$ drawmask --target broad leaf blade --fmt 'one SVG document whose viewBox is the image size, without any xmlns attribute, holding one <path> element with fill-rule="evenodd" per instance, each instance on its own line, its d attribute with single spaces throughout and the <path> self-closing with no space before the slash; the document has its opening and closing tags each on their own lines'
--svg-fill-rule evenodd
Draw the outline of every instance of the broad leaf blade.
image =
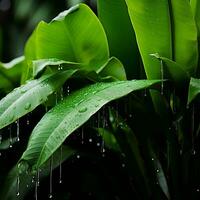
<svg viewBox="0 0 200 200">
<path fill-rule="evenodd" d="M 134 91 L 146 88 L 151 86 L 154 84 L 160 82 L 157 80 L 141 80 L 135 81 L 121 81 L 109 83 L 99 83 L 89 86 L 78 91 L 69 96 L 61 102 L 46 114 L 37 125 L 34 129 L 30 138 L 29 143 L 27 149 L 22 156 L 22 160 L 27 160 L 30 164 L 38 168 L 47 160 L 64 141 L 69 135 L 83 124 L 104 105 L 109 102 L 124 96 Z"/>
<path fill-rule="evenodd" d="M 188 103 L 187 103 L 188 105 L 199 95 L 200 91 L 200 79 L 192 78 L 191 77 L 189 88 L 188 99 Z"/>
<path fill-rule="evenodd" d="M 108 40 L 110 51 L 111 56 L 115 56 L 121 60 L 124 65 L 129 79 L 138 78 L 139 72 L 139 54 L 134 31 L 131 22 L 130 18 L 128 14 L 128 10 L 126 4 L 124 0 L 116 0 L 112 1 L 108 0 L 98 0 L 98 15 L 102 24 L 103 24 Z"/>
<path fill-rule="evenodd" d="M 148 79 L 157 79 L 161 78 L 160 62 L 152 58 L 150 54 L 154 53 L 158 53 L 164 57 L 172 59 L 172 48 L 171 37 L 172 39 L 171 33 L 170 16 L 168 4 L 168 1 L 164 0 L 156 0 L 152 1 L 146 0 L 125 0 L 127 4 L 129 12 L 130 17 L 135 31 L 138 44 Z"/>
<path fill-rule="evenodd" d="M 57 89 L 69 78 L 77 71 L 75 70 L 67 70 L 69 71 L 59 72 L 55 74 L 44 76 L 37 80 L 34 80 L 30 81 L 26 84 L 21 86 L 22 87 L 17 88 L 10 93 L 0 101 L 0 128 L 2 128 L 10 124 L 15 121 L 19 118 L 35 109 L 37 106 L 43 103 L 47 100 L 47 97 L 51 94 Z"/>
<path fill-rule="evenodd" d="M 193 75 L 196 70 L 198 61 L 198 55 L 197 30 L 194 18 L 192 12 L 190 4 L 191 3 L 187 0 L 171 0 L 171 16 L 172 16 L 171 20 L 172 30 L 174 34 L 173 35 L 173 60 L 180 64 L 183 68 L 186 71 L 191 75 Z"/>
<path fill-rule="evenodd" d="M 89 7 L 83 4 L 80 4 L 73 7 L 68 10 L 61 13 L 48 24 L 44 22 L 39 23 L 39 24 L 26 45 L 25 54 L 27 61 L 34 60 L 42 59 L 55 58 L 71 62 L 80 63 L 84 64 L 89 71 L 93 70 L 96 71 L 109 57 L 109 53 L 106 35 L 101 24 L 96 16 Z M 31 70 L 26 72 L 28 77 L 31 76 Z"/>
</svg>

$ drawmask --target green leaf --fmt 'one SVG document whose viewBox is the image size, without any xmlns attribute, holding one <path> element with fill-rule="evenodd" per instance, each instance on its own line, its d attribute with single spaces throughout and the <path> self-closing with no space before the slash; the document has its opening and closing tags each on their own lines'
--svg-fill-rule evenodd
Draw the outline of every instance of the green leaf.
<svg viewBox="0 0 200 200">
<path fill-rule="evenodd" d="M 19 86 L 20 82 L 20 81 L 22 69 L 25 64 L 25 60 L 24 55 L 13 60 L 8 63 L 1 63 L 0 61 L 0 89 L 5 89 L 3 90 L 9 91 L 9 90 L 14 88 L 18 83 Z"/>
<path fill-rule="evenodd" d="M 25 53 L 26 58 L 29 64 L 29 68 L 26 73 L 27 77 L 31 76 L 31 70 L 30 61 L 34 60 L 43 59 L 54 58 L 71 62 L 80 63 L 84 65 L 88 71 L 97 70 L 109 57 L 109 52 L 108 48 L 107 39 L 103 28 L 101 24 L 96 16 L 89 7 L 83 4 L 79 4 L 61 13 L 48 24 L 44 22 L 40 22 L 32 35 L 26 44 Z"/>
<path fill-rule="evenodd" d="M 30 164 L 37 168 L 41 166 L 56 150 L 65 140 L 69 135 L 83 124 L 104 105 L 109 102 L 124 96 L 134 91 L 146 88 L 151 86 L 154 84 L 159 82 L 158 80 L 154 80 L 150 81 L 146 80 L 135 80 L 131 81 L 120 81 L 109 83 L 99 83 L 89 86 L 78 91 L 69 96 L 62 101 L 58 104 L 44 116 L 34 129 L 29 140 L 27 150 L 23 153 L 22 158 L 23 160 L 27 160 Z"/>
<path fill-rule="evenodd" d="M 111 131 L 108 130 L 104 128 L 97 128 L 98 133 L 100 134 L 102 138 L 105 143 L 105 147 L 107 147 L 109 149 L 113 150 L 117 152 L 120 152 L 121 151 L 116 139 Z"/>
<path fill-rule="evenodd" d="M 43 70 L 48 66 L 51 67 L 52 71 L 54 68 L 54 71 L 58 69 L 58 68 L 62 68 L 62 70 L 73 69 L 80 69 L 87 78 L 87 76 L 88 74 L 90 79 L 93 76 L 90 76 L 90 72 L 94 74 L 93 75 L 95 74 L 95 78 L 92 79 L 95 80 L 101 80 L 101 78 L 105 78 L 112 77 L 116 80 L 126 80 L 126 74 L 124 68 L 122 64 L 117 58 L 113 57 L 110 57 L 96 72 L 94 71 L 89 71 L 91 72 L 85 71 L 84 66 L 80 63 L 75 63 L 57 59 L 53 58 L 47 59 L 42 59 L 33 61 L 33 75 L 36 76 Z"/>
<path fill-rule="evenodd" d="M 151 56 L 153 56 L 159 60 L 161 60 L 163 61 L 164 73 L 165 74 L 170 74 L 166 76 L 171 78 L 169 79 L 172 79 L 176 86 L 181 87 L 185 87 L 183 83 L 186 81 L 188 81 L 190 78 L 189 72 L 185 71 L 184 67 L 183 67 L 177 63 L 167 58 L 161 56 L 157 53 L 155 54 L 151 54 Z"/>
<path fill-rule="evenodd" d="M 192 76 L 195 72 L 197 67 L 198 59 L 198 55 L 197 30 L 194 18 L 192 12 L 190 4 L 191 3 L 187 0 L 171 0 L 171 6 L 170 4 L 171 14 L 171 23 L 173 35 L 173 42 L 172 40 L 173 48 L 173 60 L 180 64 L 184 70 L 188 72 Z"/>
<path fill-rule="evenodd" d="M 63 66 L 61 67 L 65 69 L 65 70 L 73 68 L 74 69 L 80 68 L 81 66 L 81 64 L 79 63 L 70 62 L 62 60 L 61 60 L 55 58 L 51 58 L 47 59 L 43 59 L 35 60 L 32 61 L 33 73 L 33 77 L 35 77 L 48 66 L 57 66 L 57 68 L 58 70 L 58 67 Z"/>
<path fill-rule="evenodd" d="M 134 31 L 131 22 L 130 18 L 128 14 L 128 10 L 126 4 L 124 0 L 117 0 L 113 1 L 107 0 L 98 0 L 98 15 L 101 22 L 104 27 L 108 40 L 108 42 L 110 50 L 110 54 L 120 59 L 124 65 L 129 79 L 138 78 L 139 72 L 139 54 Z"/>
<path fill-rule="evenodd" d="M 188 101 L 187 103 L 188 105 L 199 95 L 200 91 L 200 79 L 192 78 L 191 78 L 189 86 Z"/>
<path fill-rule="evenodd" d="M 130 17 L 135 31 L 138 44 L 148 79 L 160 79 L 161 77 L 160 62 L 153 58 L 149 55 L 153 53 L 158 53 L 164 57 L 172 59 L 171 29 L 170 20 L 170 16 L 168 4 L 168 1 L 164 0 L 156 0 L 152 1 L 146 0 L 125 0 L 127 4 L 129 12 Z"/>
<path fill-rule="evenodd" d="M 197 25 L 198 31 L 199 35 L 200 33 L 200 11 L 199 13 L 200 5 L 200 1 L 198 0 L 190 0 L 190 2 L 193 14 Z"/>
<path fill-rule="evenodd" d="M 0 195 L 2 199 L 7 200 L 16 199 L 17 184 L 17 179 L 19 172 L 18 166 L 15 166 L 10 172 L 7 177 L 0 192 Z M 17 199 L 22 200 L 23 200 L 25 196 L 28 192 L 35 187 L 35 183 L 32 183 L 32 174 L 27 173 L 26 169 L 27 171 L 26 163 L 19 163 L 23 165 L 24 165 L 23 168 L 24 169 L 20 168 L 20 173 L 21 171 L 20 178 L 20 191 L 19 189 L 20 194 L 17 198 Z M 60 160 L 60 149 L 56 151 L 53 157 L 53 169 L 57 168 L 59 166 L 60 162 L 60 161 L 63 162 L 71 157 L 76 151 L 70 147 L 62 145 L 62 161 Z M 45 163 L 45 165 L 39 170 L 41 170 L 40 175 L 40 180 L 48 176 L 50 171 L 50 161 L 49 161 Z M 27 189 L 27 185 L 29 186 Z"/>
<path fill-rule="evenodd" d="M 69 70 L 67 71 L 61 72 L 54 74 L 44 76 L 37 80 L 34 80 L 27 82 L 27 84 L 20 86 L 22 87 L 17 88 L 10 93 L 0 101 L 0 129 L 10 124 L 15 121 L 19 118 L 35 109 L 37 106 L 43 103 L 47 100 L 47 97 L 51 94 L 57 89 L 69 78 L 77 71 L 75 70 Z"/>
</svg>

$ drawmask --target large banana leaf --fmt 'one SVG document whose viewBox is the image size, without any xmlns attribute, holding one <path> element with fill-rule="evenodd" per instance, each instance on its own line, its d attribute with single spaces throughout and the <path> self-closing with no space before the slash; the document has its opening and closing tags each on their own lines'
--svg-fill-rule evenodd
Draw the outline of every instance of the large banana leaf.
<svg viewBox="0 0 200 200">
<path fill-rule="evenodd" d="M 121 60 L 125 67 L 128 77 L 128 78 L 132 79 L 134 78 L 138 78 L 139 72 L 139 54 L 134 31 L 128 14 L 128 10 L 126 4 L 124 0 L 117 0 L 113 1 L 107 0 L 98 0 L 98 15 L 102 24 L 104 27 L 108 40 L 110 51 L 110 55 L 115 56 Z"/>
<path fill-rule="evenodd" d="M 71 62 L 80 63 L 84 64 L 89 71 L 92 70 L 96 71 L 109 57 L 109 53 L 106 35 L 102 26 L 98 19 L 89 7 L 83 4 L 79 4 L 61 13 L 48 24 L 42 21 L 39 24 L 32 35 L 28 41 L 26 45 L 25 51 L 25 55 L 29 65 L 31 60 L 54 58 Z M 26 71 L 24 79 L 32 75 L 30 71 Z"/>
<path fill-rule="evenodd" d="M 144 65 L 147 76 L 150 79 L 156 79 L 161 78 L 162 74 L 161 73 L 161 69 L 160 62 L 149 55 L 153 53 L 158 53 L 162 56 L 167 58 L 172 59 L 171 29 L 170 20 L 170 16 L 168 4 L 168 0 L 156 0 L 152 1 L 146 0 L 125 0 L 127 4 L 129 12 L 130 17 L 135 31 L 138 44 Z"/>
<path fill-rule="evenodd" d="M 149 79 L 161 77 L 160 62 L 155 60 L 148 55 L 157 53 L 161 56 L 177 62 L 181 67 L 191 75 L 194 73 L 197 67 L 198 56 L 197 43 L 197 31 L 189 2 L 188 0 L 157 0 L 153 1 L 143 0 L 138 1 L 136 0 L 126 0 L 128 7 L 130 16 L 135 30 L 138 43 L 143 60 L 147 76 Z"/>
<path fill-rule="evenodd" d="M 35 109 L 37 106 L 43 103 L 47 100 L 47 97 L 51 94 L 57 89 L 69 78 L 77 71 L 75 70 L 67 70 L 69 71 L 57 72 L 59 73 L 44 76 L 37 80 L 34 80 L 27 82 L 27 84 L 20 86 L 22 87 L 17 88 L 10 93 L 0 101 L 0 128 L 2 128 L 10 124 L 19 118 Z"/>
<path fill-rule="evenodd" d="M 134 80 L 132 81 L 120 81 L 109 83 L 99 83 L 89 86 L 78 91 L 74 93 L 66 98 L 46 114 L 36 126 L 33 131 L 31 136 L 29 140 L 28 146 L 26 150 L 23 154 L 21 160 L 25 160 L 32 166 L 38 168 L 49 158 L 64 141 L 70 134 L 78 128 L 84 123 L 105 104 L 111 101 L 124 96 L 134 91 L 152 86 L 154 84 L 160 82 L 157 80 Z"/>
</svg>

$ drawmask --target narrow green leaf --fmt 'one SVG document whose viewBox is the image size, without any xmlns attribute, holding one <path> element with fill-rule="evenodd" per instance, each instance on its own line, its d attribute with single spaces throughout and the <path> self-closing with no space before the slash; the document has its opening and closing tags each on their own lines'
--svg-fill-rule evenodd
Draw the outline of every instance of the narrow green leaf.
<svg viewBox="0 0 200 200">
<path fill-rule="evenodd" d="M 108 48 L 107 39 L 103 28 L 101 24 L 96 16 L 89 7 L 83 4 L 79 4 L 61 13 L 49 23 L 41 22 L 39 24 L 32 35 L 28 41 L 26 45 L 25 51 L 25 55 L 28 62 L 33 60 L 53 58 L 64 60 L 70 62 L 81 63 L 88 67 L 88 71 L 97 70 L 109 57 L 109 52 Z M 29 65 L 30 68 L 27 70 L 26 75 L 27 77 L 31 76 L 32 71 L 31 70 L 31 65 Z"/>
<path fill-rule="evenodd" d="M 130 17 L 135 31 L 138 44 L 148 79 L 157 79 L 161 78 L 160 62 L 149 55 L 153 53 L 158 53 L 164 57 L 172 59 L 171 27 L 170 20 L 170 16 L 168 2 L 167 0 L 156 0 L 152 1 L 146 0 L 125 0 L 127 4 L 129 12 Z"/>
<path fill-rule="evenodd" d="M 22 156 L 22 160 L 27 160 L 29 163 L 37 168 L 41 166 L 55 151 L 64 141 L 69 135 L 83 124 L 104 105 L 109 102 L 124 96 L 134 91 L 146 88 L 151 86 L 154 84 L 160 82 L 157 80 L 134 80 L 132 81 L 120 81 L 109 83 L 99 83 L 89 86 L 78 91 L 69 96 L 61 102 L 46 114 L 37 125 L 34 129 L 31 135 L 28 145 L 27 149 Z"/>
<path fill-rule="evenodd" d="M 187 104 L 189 105 L 199 94 L 200 92 L 200 79 L 192 78 L 191 78 L 189 87 L 188 100 Z"/>
<path fill-rule="evenodd" d="M 115 56 L 121 60 L 124 65 L 129 79 L 138 78 L 139 72 L 139 54 L 134 31 L 131 22 L 130 18 L 128 14 L 128 10 L 126 4 L 124 0 L 117 0 L 113 1 L 107 0 L 98 0 L 98 15 L 102 24 L 103 24 L 108 40 L 110 51 L 111 56 Z"/>
<path fill-rule="evenodd" d="M 105 147 L 114 151 L 119 152 L 121 151 L 120 148 L 119 144 L 118 144 L 116 139 L 112 132 L 104 128 L 97 128 L 98 133 L 100 134 L 105 143 Z"/>
<path fill-rule="evenodd" d="M 27 82 L 27 84 L 20 86 L 22 87 L 17 88 L 10 93 L 0 101 L 0 129 L 10 124 L 15 121 L 19 118 L 35 109 L 37 106 L 43 103 L 47 100 L 47 97 L 51 94 L 57 89 L 69 78 L 77 71 L 75 70 L 69 70 L 67 71 L 61 72 L 54 74 L 44 76 L 37 80 L 34 80 Z"/>
</svg>

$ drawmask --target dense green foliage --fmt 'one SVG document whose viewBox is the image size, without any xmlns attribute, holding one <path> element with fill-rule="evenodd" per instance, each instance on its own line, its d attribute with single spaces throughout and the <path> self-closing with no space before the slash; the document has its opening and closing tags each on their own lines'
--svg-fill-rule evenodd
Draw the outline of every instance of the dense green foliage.
<svg viewBox="0 0 200 200">
<path fill-rule="evenodd" d="M 0 198 L 5 200 L 39 198 L 43 187 L 49 194 L 49 198 L 62 199 L 78 199 L 82 198 L 103 200 L 110 199 L 200 199 L 200 156 L 199 139 L 200 123 L 199 119 L 200 67 L 199 63 L 200 5 L 197 0 L 151 0 L 97 0 L 97 15 L 88 5 L 80 3 L 61 13 L 48 23 L 41 20 L 24 46 L 24 55 L 8 63 L 0 63 L 0 89 L 2 98 L 0 102 L 0 145 L 2 166 L 8 164 L 6 155 L 12 155 L 17 152 L 16 158 L 8 169 L 2 168 L 8 175 L 1 175 L 0 190 Z M 53 172 L 58 174 L 59 181 L 62 185 L 61 189 L 53 183 Z M 11 147 L 15 150 L 9 154 Z M 74 174 L 78 171 L 79 175 Z"/>
</svg>

